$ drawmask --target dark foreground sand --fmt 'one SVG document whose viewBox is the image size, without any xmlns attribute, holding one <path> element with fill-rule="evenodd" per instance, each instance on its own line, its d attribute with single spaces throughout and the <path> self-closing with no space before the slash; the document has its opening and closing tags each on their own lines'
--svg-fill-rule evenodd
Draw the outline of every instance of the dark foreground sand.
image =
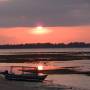
<svg viewBox="0 0 90 90">
<path fill-rule="evenodd" d="M 2 77 L 0 75 L 0 90 L 84 90 L 86 89 L 82 89 L 73 87 L 69 87 L 62 85 L 57 85 L 51 82 L 46 81 L 39 83 L 41 82 L 28 82 L 14 81 L 10 81 L 6 80 Z"/>
</svg>

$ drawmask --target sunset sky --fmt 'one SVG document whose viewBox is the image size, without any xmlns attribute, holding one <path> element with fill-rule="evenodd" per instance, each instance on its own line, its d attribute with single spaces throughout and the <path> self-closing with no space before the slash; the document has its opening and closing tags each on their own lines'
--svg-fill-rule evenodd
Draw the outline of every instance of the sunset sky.
<svg viewBox="0 0 90 90">
<path fill-rule="evenodd" d="M 31 43 L 44 43 L 49 42 L 54 43 L 58 43 L 79 42 L 89 42 L 90 44 L 90 0 L 0 0 L 0 44 L 12 44 Z"/>
</svg>

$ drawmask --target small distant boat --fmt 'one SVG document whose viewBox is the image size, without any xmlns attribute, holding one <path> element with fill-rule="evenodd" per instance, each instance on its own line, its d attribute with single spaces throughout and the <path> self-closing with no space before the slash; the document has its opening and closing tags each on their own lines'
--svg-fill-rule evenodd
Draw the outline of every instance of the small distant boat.
<svg viewBox="0 0 90 90">
<path fill-rule="evenodd" d="M 18 74 L 12 73 L 12 68 L 16 67 L 14 66 L 15 67 L 11 67 L 11 72 L 10 74 L 7 70 L 2 73 L 5 77 L 5 79 L 10 80 L 22 81 L 26 81 L 37 82 L 42 82 L 44 80 L 46 80 L 44 79 L 48 76 L 47 75 L 42 73 L 40 74 L 38 73 L 38 69 L 35 67 L 28 67 L 29 69 L 29 73 L 28 71 L 27 73 L 28 70 L 25 70 L 25 68 L 28 68 L 26 67 L 21 67 L 23 68 L 19 70 L 23 72 L 20 74 Z"/>
</svg>

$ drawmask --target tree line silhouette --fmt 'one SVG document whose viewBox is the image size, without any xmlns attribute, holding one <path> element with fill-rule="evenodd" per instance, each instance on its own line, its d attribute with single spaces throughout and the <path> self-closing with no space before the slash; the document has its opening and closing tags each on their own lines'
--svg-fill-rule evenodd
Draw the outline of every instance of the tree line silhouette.
<svg viewBox="0 0 90 90">
<path fill-rule="evenodd" d="M 0 49 L 21 49 L 28 48 L 26 49 L 31 48 L 90 48 L 90 43 L 80 42 L 72 42 L 67 44 L 63 43 L 55 43 L 57 44 L 49 43 L 37 43 L 23 44 L 12 44 L 4 45 L 0 45 Z"/>
</svg>

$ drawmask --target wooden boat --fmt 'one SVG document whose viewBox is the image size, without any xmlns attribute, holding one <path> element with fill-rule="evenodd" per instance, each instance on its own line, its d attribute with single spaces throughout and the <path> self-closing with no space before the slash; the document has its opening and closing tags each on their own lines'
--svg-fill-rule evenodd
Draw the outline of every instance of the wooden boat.
<svg viewBox="0 0 90 90">
<path fill-rule="evenodd" d="M 23 68 L 19 70 L 23 72 L 20 74 L 18 74 L 12 73 L 12 66 L 11 69 L 11 73 L 10 73 L 7 71 L 6 71 L 2 73 L 5 77 L 5 79 L 10 80 L 22 81 L 26 81 L 37 82 L 42 82 L 44 80 L 46 80 L 44 79 L 48 76 L 47 75 L 42 73 L 40 75 L 38 72 L 37 68 L 35 67 L 29 67 L 29 71 L 29 72 L 28 72 L 24 69 L 28 67 L 21 67 Z M 32 70 L 30 71 L 30 69 Z M 14 67 L 13 66 L 13 68 L 14 68 Z M 32 69 L 31 68 L 32 68 L 34 69 Z"/>
</svg>

